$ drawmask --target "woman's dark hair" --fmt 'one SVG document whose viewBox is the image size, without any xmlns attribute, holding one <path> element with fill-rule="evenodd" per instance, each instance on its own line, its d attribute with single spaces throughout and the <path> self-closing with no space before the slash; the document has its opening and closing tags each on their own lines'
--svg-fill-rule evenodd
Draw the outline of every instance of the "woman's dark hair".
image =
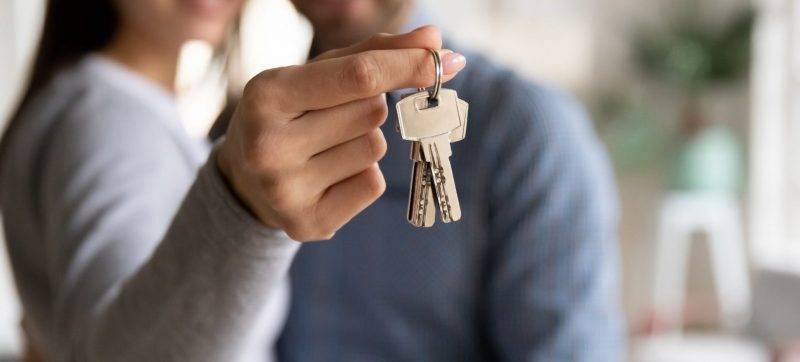
<svg viewBox="0 0 800 362">
<path fill-rule="evenodd" d="M 111 0 L 49 0 L 47 4 L 42 34 L 34 57 L 31 71 L 20 102 L 9 120 L 7 128 L 0 142 L 0 156 L 4 155 L 10 139 L 19 125 L 20 114 L 33 97 L 49 82 L 58 71 L 72 64 L 87 54 L 100 49 L 109 43 L 117 31 L 119 19 L 118 13 Z"/>
</svg>

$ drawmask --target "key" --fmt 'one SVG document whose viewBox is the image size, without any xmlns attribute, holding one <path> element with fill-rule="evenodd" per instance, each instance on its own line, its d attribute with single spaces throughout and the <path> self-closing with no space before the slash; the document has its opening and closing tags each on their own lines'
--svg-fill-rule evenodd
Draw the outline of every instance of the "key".
<svg viewBox="0 0 800 362">
<path fill-rule="evenodd" d="M 412 172 L 411 187 L 410 187 L 408 211 L 407 219 L 414 227 L 431 227 L 435 222 L 434 198 L 431 186 L 432 179 L 430 173 L 430 167 L 422 158 L 420 142 L 412 142 L 411 146 Z"/>
<path fill-rule="evenodd" d="M 466 135 L 468 104 L 459 98 L 455 91 L 441 88 L 443 69 L 439 52 L 433 49 L 428 49 L 434 58 L 435 72 L 435 83 L 429 90 L 423 89 L 402 99 L 396 104 L 399 130 L 403 139 L 412 141 L 411 157 L 414 162 L 413 166 L 408 213 L 408 220 L 415 226 L 432 225 L 435 218 L 429 217 L 428 201 L 433 199 L 439 208 L 442 221 L 446 223 L 459 220 L 461 216 L 461 210 L 449 157 L 453 154 L 450 143 L 463 140 Z M 427 190 L 432 190 L 432 198 Z"/>
<path fill-rule="evenodd" d="M 412 171 L 411 190 L 409 196 L 409 200 L 408 219 L 411 224 L 417 227 L 431 227 L 435 222 L 435 201 L 432 188 L 432 179 L 429 165 L 422 158 L 421 150 L 419 142 L 412 142 L 411 149 L 411 155 L 413 162 Z"/>
<path fill-rule="evenodd" d="M 457 142 L 463 140 L 466 136 L 468 110 L 469 104 L 465 101 L 457 98 L 457 106 L 459 115 L 461 119 L 461 125 L 450 133 L 450 142 L 452 143 Z"/>
<path fill-rule="evenodd" d="M 452 154 L 450 143 L 451 134 L 456 133 L 454 139 L 463 139 L 465 123 L 462 119 L 462 114 L 466 115 L 467 108 L 459 105 L 459 100 L 455 91 L 447 89 L 440 89 L 436 104 L 429 104 L 427 92 L 421 92 L 408 96 L 397 103 L 398 123 L 402 137 L 407 140 L 420 142 L 423 158 L 429 165 L 431 172 L 433 191 L 443 222 L 447 223 L 459 220 L 461 216 L 461 211 L 452 170 L 449 159 Z"/>
<path fill-rule="evenodd" d="M 469 104 L 465 100 L 458 99 L 457 104 L 458 112 L 462 123 L 460 126 L 450 133 L 450 139 L 451 143 L 460 141 L 464 139 L 466 135 L 466 129 L 467 125 L 468 113 Z M 405 98 L 413 95 L 417 95 L 423 92 L 427 93 L 427 91 L 422 91 L 418 93 L 408 94 L 402 97 Z M 400 133 L 399 122 L 395 129 Z"/>
<path fill-rule="evenodd" d="M 452 150 L 450 144 L 449 133 L 428 138 L 424 138 L 420 142 L 423 152 L 423 158 L 429 163 L 433 182 L 433 191 L 438 204 L 442 221 L 446 223 L 457 221 L 461 218 L 461 211 L 453 174 L 451 165 L 449 159 L 452 154 Z"/>
<path fill-rule="evenodd" d="M 457 93 L 453 90 L 447 89 L 441 89 L 438 96 L 438 100 L 436 105 L 429 104 L 427 91 L 410 94 L 396 104 L 398 120 L 398 124 L 402 138 L 408 141 L 420 141 L 421 139 L 445 134 L 449 134 L 466 124 L 461 118 L 462 114 L 459 110 Z M 465 135 L 465 129 L 459 133 Z"/>
<path fill-rule="evenodd" d="M 419 142 L 411 142 L 410 158 L 412 161 L 412 168 L 407 215 L 407 219 L 414 227 L 431 227 L 435 222 L 435 201 L 431 187 L 432 183 L 430 167 L 423 159 Z M 407 94 L 402 98 L 407 98 L 408 96 L 421 95 L 427 100 L 427 91 L 422 90 L 418 94 Z M 400 131 L 400 121 L 396 125 L 398 133 Z M 423 108 L 427 108 L 428 104 L 426 102 Z"/>
<path fill-rule="evenodd" d="M 431 169 L 427 163 L 422 159 L 421 150 L 419 142 L 412 142 L 411 147 L 412 171 L 412 175 L 407 213 L 407 219 L 414 227 L 431 227 L 435 222 L 435 217 L 434 202 L 436 202 L 431 185 L 432 181 L 431 174 Z M 457 142 L 465 138 L 466 124 L 468 105 L 465 101 L 458 99 L 458 110 L 462 123 L 458 128 L 450 133 L 450 142 Z"/>
</svg>

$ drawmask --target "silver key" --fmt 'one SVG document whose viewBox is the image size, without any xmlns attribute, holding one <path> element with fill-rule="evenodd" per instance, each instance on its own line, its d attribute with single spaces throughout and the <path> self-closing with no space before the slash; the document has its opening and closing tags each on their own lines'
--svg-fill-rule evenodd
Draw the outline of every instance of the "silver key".
<svg viewBox="0 0 800 362">
<path fill-rule="evenodd" d="M 413 163 L 412 168 L 412 176 L 409 197 L 408 213 L 407 218 L 410 223 L 416 227 L 431 227 L 435 222 L 434 197 L 432 187 L 432 179 L 429 164 L 423 160 L 422 155 L 421 146 L 419 142 L 412 142 L 411 147 L 411 153 L 410 157 Z"/>
<path fill-rule="evenodd" d="M 457 142 L 462 140 L 466 137 L 467 121 L 468 112 L 469 104 L 465 101 L 457 98 L 457 105 L 458 111 L 461 121 L 461 125 L 450 133 L 450 142 L 452 143 Z"/>
<path fill-rule="evenodd" d="M 396 104 L 398 124 L 402 138 L 409 141 L 419 141 L 423 138 L 428 138 L 440 135 L 449 135 L 467 123 L 461 120 L 462 115 L 459 109 L 457 93 L 453 90 L 447 89 L 441 89 L 438 95 L 437 106 L 429 106 L 428 92 L 418 92 L 405 97 Z M 465 134 L 465 129 L 458 133 Z"/>
<path fill-rule="evenodd" d="M 461 210 L 449 157 L 453 154 L 450 143 L 464 139 L 466 131 L 468 104 L 459 99 L 455 91 L 441 88 L 443 71 L 440 54 L 431 48 L 435 67 L 435 83 L 429 92 L 423 89 L 402 99 L 397 104 L 398 127 L 403 139 L 412 141 L 411 157 L 414 162 L 408 213 L 408 220 L 415 226 L 431 226 L 436 218 L 426 213 L 433 211 L 428 208 L 429 200 L 433 199 L 439 208 L 443 223 L 447 223 L 461 219 Z"/>
<path fill-rule="evenodd" d="M 416 141 L 411 142 L 410 157 L 412 161 L 412 168 L 407 215 L 407 219 L 414 227 L 431 227 L 435 222 L 435 199 L 433 194 L 431 172 L 429 164 L 422 157 L 422 153 L 420 143 Z M 428 107 L 427 100 L 427 91 L 424 90 L 416 94 L 409 94 L 403 97 L 416 96 L 424 97 L 425 101 L 424 109 Z M 400 131 L 400 122 L 397 123 L 397 131 Z"/>
<path fill-rule="evenodd" d="M 423 151 L 423 157 L 429 163 L 433 180 L 434 192 L 443 222 L 448 223 L 454 221 L 458 221 L 461 217 L 461 211 L 453 174 L 449 158 L 452 154 L 452 150 L 450 145 L 449 134 L 445 134 L 423 139 L 420 141 Z"/>
<path fill-rule="evenodd" d="M 467 122 L 468 118 L 468 112 L 469 104 L 465 101 L 457 98 L 457 105 L 459 116 L 461 120 L 461 125 L 450 133 L 450 139 L 451 143 L 455 143 L 464 139 L 466 135 Z M 402 97 L 404 98 L 421 94 L 419 93 L 408 94 Z M 399 122 L 396 129 L 399 133 L 400 131 Z M 426 103 L 426 107 L 428 107 L 429 101 Z M 428 91 L 420 91 L 426 93 Z"/>
<path fill-rule="evenodd" d="M 407 218 L 410 223 L 416 227 L 431 227 L 435 222 L 435 217 L 434 202 L 436 202 L 431 185 L 433 181 L 431 175 L 432 171 L 429 163 L 425 162 L 422 157 L 420 142 L 412 142 L 411 147 L 412 172 L 407 213 Z M 459 116 L 463 123 L 460 126 L 450 133 L 450 142 L 457 142 L 465 138 L 468 103 L 459 99 L 457 100 Z"/>
<path fill-rule="evenodd" d="M 443 222 L 447 223 L 459 220 L 461 216 L 460 206 L 452 170 L 449 159 L 452 153 L 450 142 L 451 135 L 457 130 L 463 129 L 462 113 L 466 115 L 466 107 L 459 108 L 459 100 L 455 91 L 447 89 L 441 89 L 438 95 L 438 103 L 434 106 L 428 106 L 428 92 L 420 92 L 407 97 L 397 103 L 398 122 L 402 137 L 407 140 L 419 141 L 421 146 L 423 159 L 429 164 L 433 183 L 433 191 Z M 464 132 L 460 131 L 456 133 L 455 139 L 460 139 Z"/>
</svg>

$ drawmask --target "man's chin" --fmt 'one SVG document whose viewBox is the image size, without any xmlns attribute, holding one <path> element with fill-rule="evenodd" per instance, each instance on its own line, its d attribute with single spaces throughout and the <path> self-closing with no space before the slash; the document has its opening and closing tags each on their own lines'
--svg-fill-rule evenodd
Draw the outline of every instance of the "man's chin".
<svg viewBox="0 0 800 362">
<path fill-rule="evenodd" d="M 314 14 L 321 18 L 355 18 L 362 16 L 369 15 L 370 9 L 375 4 L 370 0 L 317 0 L 307 5 Z"/>
<path fill-rule="evenodd" d="M 308 1 L 294 0 L 297 9 L 309 19 L 317 33 L 317 40 L 325 43 L 317 43 L 321 50 L 344 47 L 365 39 L 378 32 L 392 32 L 393 24 L 404 14 L 403 9 L 405 2 L 400 1 L 391 6 L 392 2 L 383 2 L 375 0 L 322 0 Z"/>
<path fill-rule="evenodd" d="M 328 50 L 347 47 L 363 40 L 369 37 L 369 35 L 364 35 L 364 32 L 348 29 L 336 28 L 332 31 L 326 31 L 323 29 L 315 29 L 315 52 L 323 52 Z"/>
<path fill-rule="evenodd" d="M 339 17 L 328 21 L 314 24 L 317 39 L 326 42 L 326 44 L 318 44 L 328 49 L 345 47 L 351 45 L 367 38 L 377 32 L 375 24 L 371 24 L 360 19 L 355 19 Z"/>
</svg>

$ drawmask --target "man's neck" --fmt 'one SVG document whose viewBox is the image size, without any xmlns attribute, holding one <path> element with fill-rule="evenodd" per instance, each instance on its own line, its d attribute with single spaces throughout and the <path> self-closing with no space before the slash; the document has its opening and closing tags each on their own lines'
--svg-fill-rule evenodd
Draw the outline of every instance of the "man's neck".
<svg viewBox="0 0 800 362">
<path fill-rule="evenodd" d="M 416 7 L 413 2 L 409 2 L 397 9 L 391 14 L 391 18 L 383 24 L 370 31 L 368 31 L 363 34 L 350 37 L 334 36 L 328 35 L 332 33 L 327 29 L 314 29 L 314 36 L 310 50 L 309 59 L 314 57 L 329 50 L 347 47 L 364 40 L 377 33 L 384 33 L 397 34 L 409 30 L 406 25 L 413 21 L 413 17 Z"/>
</svg>

